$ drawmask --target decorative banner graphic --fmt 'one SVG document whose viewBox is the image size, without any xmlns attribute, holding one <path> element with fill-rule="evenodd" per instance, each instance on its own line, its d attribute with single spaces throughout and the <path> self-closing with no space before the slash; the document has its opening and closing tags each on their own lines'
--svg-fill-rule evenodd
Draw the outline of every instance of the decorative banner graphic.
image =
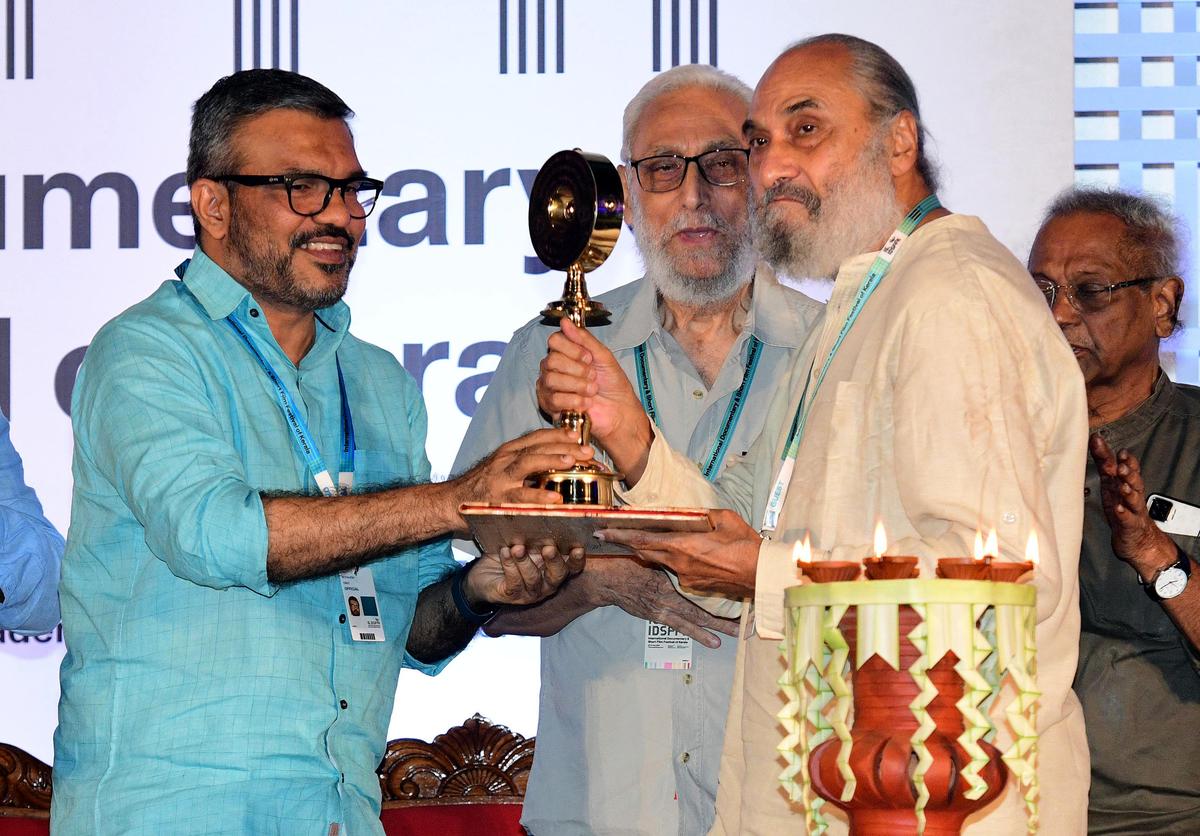
<svg viewBox="0 0 1200 836">
<path fill-rule="evenodd" d="M 18 0 L 5 0 L 5 79 L 12 80 L 19 78 L 34 79 L 34 0 L 24 0 L 22 16 L 18 17 Z"/>
<path fill-rule="evenodd" d="M 565 19 L 564 14 L 564 0 L 555 0 L 553 12 L 553 28 L 549 29 L 547 0 L 536 0 L 536 22 L 531 26 L 529 19 L 529 0 L 499 0 L 499 73 L 506 74 L 510 73 L 509 49 L 514 37 L 510 30 L 510 6 L 516 6 L 515 55 L 518 74 L 526 74 L 530 63 L 527 56 L 531 52 L 536 56 L 535 73 L 544 75 L 547 71 L 547 39 L 550 38 L 554 59 L 554 73 L 564 74 L 565 59 L 564 40 Z"/>
<path fill-rule="evenodd" d="M 299 0 L 290 0 L 285 16 L 279 0 L 271 0 L 268 14 L 265 8 L 267 0 L 233 0 L 233 71 L 263 67 L 299 71 Z M 281 61 L 281 43 L 284 36 L 287 40 L 289 60 L 285 63 Z M 245 9 L 249 5 L 249 24 L 245 23 Z M 269 63 L 263 58 L 268 54 L 270 58 Z"/>
<path fill-rule="evenodd" d="M 669 43 L 670 68 L 686 64 L 708 63 L 714 66 L 718 65 L 717 57 L 718 35 L 718 0 L 690 0 L 688 13 L 685 21 L 680 0 L 671 0 L 667 21 L 664 27 L 662 0 L 652 0 L 652 69 L 656 72 L 664 69 L 662 57 L 664 39 Z M 681 59 L 681 32 L 686 22 L 690 58 Z M 702 57 L 700 45 L 702 28 L 706 31 L 707 43 L 707 53 Z"/>
</svg>

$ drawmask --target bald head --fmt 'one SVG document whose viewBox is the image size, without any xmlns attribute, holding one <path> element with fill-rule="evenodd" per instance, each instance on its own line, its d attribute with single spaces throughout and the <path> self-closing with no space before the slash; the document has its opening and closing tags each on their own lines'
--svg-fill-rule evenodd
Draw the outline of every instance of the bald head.
<svg viewBox="0 0 1200 836">
<path fill-rule="evenodd" d="M 911 77 L 891 54 L 876 44 L 854 36 L 836 33 L 829 33 L 806 38 L 791 45 L 774 61 L 763 76 L 760 86 L 774 73 L 789 74 L 816 64 L 827 63 L 832 71 L 843 77 L 859 96 L 872 121 L 882 126 L 902 112 L 910 113 L 915 123 L 917 150 L 915 168 L 930 192 L 936 192 L 940 184 L 936 166 L 927 153 L 927 132 L 922 120 L 917 93 Z"/>
</svg>

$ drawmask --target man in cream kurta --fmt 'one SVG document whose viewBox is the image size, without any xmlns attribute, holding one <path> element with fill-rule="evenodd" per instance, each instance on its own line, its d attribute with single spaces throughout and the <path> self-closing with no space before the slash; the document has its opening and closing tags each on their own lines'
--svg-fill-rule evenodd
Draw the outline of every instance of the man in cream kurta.
<svg viewBox="0 0 1200 836">
<path fill-rule="evenodd" d="M 1088 761 L 1079 705 L 1071 689 L 1079 624 L 1076 573 L 1082 518 L 1082 483 L 1087 430 L 1083 384 L 1068 363 L 1069 351 L 1026 272 L 976 218 L 956 215 L 929 222 L 904 243 L 887 276 L 845 339 L 815 399 L 778 526 L 759 548 L 751 638 L 741 644 L 723 756 L 716 832 L 770 834 L 798 822 L 779 788 L 781 727 L 775 717 L 785 703 L 776 682 L 782 672 L 783 591 L 797 582 L 792 548 L 807 532 L 813 537 L 814 559 L 859 560 L 871 554 L 874 523 L 881 518 L 890 538 L 889 553 L 919 555 L 923 577 L 933 577 L 937 556 L 970 555 L 976 528 L 996 525 L 1003 559 L 1021 559 L 1029 531 L 1038 532 L 1042 559 L 1034 581 L 1038 591 L 1038 657 L 1041 807 L 1047 833 L 1081 832 L 1086 803 Z M 731 464 L 715 487 L 696 476 L 695 465 L 656 439 L 641 481 L 623 499 L 635 505 L 726 506 L 759 525 L 813 355 L 823 361 L 873 257 L 873 251 L 847 260 L 839 271 L 815 353 L 795 365 L 789 387 L 775 399 L 758 442 L 745 460 Z M 1012 781 L 998 810 L 967 830 L 969 834 L 1021 832 L 1023 813 Z"/>
<path fill-rule="evenodd" d="M 815 394 L 778 524 L 766 539 L 731 513 L 715 512 L 713 535 L 608 534 L 677 572 L 684 587 L 714 595 L 705 604 L 725 616 L 736 612 L 738 592 L 753 590 L 754 606 L 744 623 L 750 636 L 741 643 L 722 764 L 715 833 L 777 834 L 802 826 L 802 811 L 787 802 L 777 780 L 784 763 L 775 749 L 784 734 L 779 722 L 783 591 L 797 582 L 792 549 L 807 532 L 813 538 L 814 560 L 859 560 L 870 553 L 874 523 L 881 518 L 891 539 L 890 553 L 919 555 L 923 577 L 932 577 L 938 556 L 969 555 L 977 528 L 996 526 L 1002 559 L 1021 559 L 1031 530 L 1041 543 L 1038 591 L 1040 778 L 1043 833 L 1083 833 L 1089 763 L 1079 705 L 1071 690 L 1079 625 L 1076 571 L 1081 529 L 1086 409 L 1082 381 L 1065 359 L 1071 354 L 1026 271 L 977 219 L 937 210 L 899 247 L 890 269 L 846 335 Z M 921 130 L 914 92 L 891 112 L 865 107 L 880 91 L 861 81 L 861 55 L 894 64 L 892 79 L 904 73 L 879 47 L 841 35 L 799 44 L 779 58 L 760 82 L 747 124 L 758 232 L 788 225 L 786 198 L 808 209 L 806 231 L 834 235 L 850 216 L 838 200 L 888 204 L 878 193 L 895 190 L 890 226 L 930 193 L 934 175 L 922 169 Z M 825 326 L 774 401 L 756 446 L 712 487 L 656 434 L 648 445 L 632 421 L 628 394 L 616 392 L 603 350 L 566 328 L 554 341 L 541 387 L 544 408 L 589 408 L 597 438 L 635 485 L 623 495 L 630 504 L 732 507 L 758 528 L 804 386 L 830 353 L 887 230 L 870 233 L 869 206 L 852 219 L 871 236 L 838 261 Z M 763 255 L 791 273 L 823 274 L 821 241 L 797 245 L 800 234 L 760 235 Z M 968 835 L 1022 833 L 1025 819 L 1013 781 L 994 805 L 970 821 Z M 821 179 L 821 155 L 845 138 L 847 124 L 866 137 Z M 873 122 L 881 152 L 861 125 Z"/>
</svg>

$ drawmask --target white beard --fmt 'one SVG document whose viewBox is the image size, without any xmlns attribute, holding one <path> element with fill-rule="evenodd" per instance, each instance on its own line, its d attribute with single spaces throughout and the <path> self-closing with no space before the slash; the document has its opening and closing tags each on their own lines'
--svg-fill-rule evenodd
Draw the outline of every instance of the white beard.
<svg viewBox="0 0 1200 836">
<path fill-rule="evenodd" d="M 629 208 L 637 238 L 637 244 L 647 277 L 663 297 L 677 303 L 698 308 L 730 300 L 752 280 L 756 258 L 751 242 L 749 229 L 735 230 L 724 220 L 708 210 L 680 213 L 665 228 L 653 230 L 648 226 L 636 196 L 630 194 Z M 729 239 L 730 245 L 726 252 L 723 267 L 715 276 L 696 276 L 688 273 L 686 266 L 678 264 L 665 245 L 672 234 L 683 228 L 698 225 L 708 226 L 718 230 Z"/>
</svg>

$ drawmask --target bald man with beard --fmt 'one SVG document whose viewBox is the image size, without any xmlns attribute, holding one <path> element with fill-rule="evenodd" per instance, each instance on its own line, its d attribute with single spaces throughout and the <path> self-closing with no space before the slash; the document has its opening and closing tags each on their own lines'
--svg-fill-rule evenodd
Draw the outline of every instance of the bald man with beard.
<svg viewBox="0 0 1200 836">
<path fill-rule="evenodd" d="M 980 523 L 997 526 L 1001 560 L 1022 560 L 1028 534 L 1036 531 L 1043 550 L 1034 582 L 1038 595 L 1039 781 L 1043 833 L 1083 833 L 1088 783 L 1087 747 L 1079 703 L 1070 689 L 1080 635 L 1077 576 L 1087 424 L 1084 388 L 1067 345 L 1027 273 L 977 218 L 949 213 L 935 198 L 937 175 L 927 155 L 915 88 L 904 69 L 882 48 L 850 35 L 824 35 L 799 42 L 773 62 L 757 87 L 743 134 L 749 145 L 755 238 L 766 260 L 790 275 L 834 278 L 825 322 L 773 402 L 757 444 L 713 485 L 696 476 L 695 468 L 637 409 L 637 399 L 604 346 L 566 322 L 554 337 L 539 385 L 539 402 L 551 415 L 566 409 L 588 410 L 596 442 L 625 476 L 624 499 L 633 505 L 714 507 L 712 534 L 601 533 L 676 573 L 684 589 L 726 599 L 705 604 L 721 616 L 740 613 L 742 596 L 754 596 L 753 610 L 745 614 L 722 766 L 715 833 L 776 834 L 803 829 L 805 811 L 779 788 L 782 696 L 784 591 L 797 583 L 793 546 L 810 535 L 814 560 L 859 560 L 872 553 L 873 525 L 881 518 L 895 554 L 918 555 L 922 577 L 932 577 L 941 556 L 968 554 Z M 1025 830 L 1021 791 L 1012 778 L 998 801 L 968 822 L 966 834 L 1013 834 Z M 845 818 L 827 803 L 834 832 L 845 832 Z"/>
</svg>

